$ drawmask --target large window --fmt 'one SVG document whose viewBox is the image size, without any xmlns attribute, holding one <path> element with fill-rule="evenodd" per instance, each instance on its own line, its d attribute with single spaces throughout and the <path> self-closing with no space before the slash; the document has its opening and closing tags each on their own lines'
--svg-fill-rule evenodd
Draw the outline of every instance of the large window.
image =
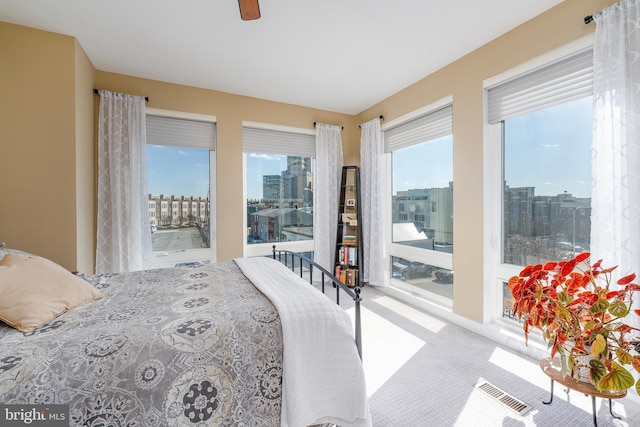
<svg viewBox="0 0 640 427">
<path fill-rule="evenodd" d="M 243 131 L 243 150 L 245 155 L 246 246 L 258 252 L 270 249 L 273 244 L 278 243 L 279 248 L 294 248 L 298 250 L 311 250 L 313 243 L 313 221 L 315 136 L 311 133 L 289 129 L 264 128 L 257 124 L 245 124 Z"/>
<path fill-rule="evenodd" d="M 550 260 L 568 259 L 578 253 L 589 249 L 590 239 L 591 152 L 592 110 L 592 98 L 588 96 L 583 98 L 510 118 L 504 120 L 504 153 L 503 234 L 502 257 L 504 263 L 522 266 L 527 264 L 540 263 Z"/>
<path fill-rule="evenodd" d="M 194 261 L 215 260 L 215 234 L 213 228 L 215 224 L 214 188 L 213 179 L 215 172 L 215 122 L 183 118 L 147 113 L 147 152 L 149 197 L 149 215 L 155 264 L 159 266 Z"/>
<path fill-rule="evenodd" d="M 390 247 L 392 280 L 392 286 L 409 287 L 412 291 L 421 290 L 428 291 L 427 298 L 435 294 L 451 299 L 453 292 L 452 254 L 453 250 L 453 167 L 452 108 L 450 104 L 440 107 L 384 130 L 385 150 L 391 156 L 391 243 Z"/>
<path fill-rule="evenodd" d="M 590 239 L 592 106 L 591 85 L 591 49 L 586 49 L 535 69 L 488 89 L 489 120 L 492 127 L 496 145 L 502 147 L 500 155 L 502 176 L 493 182 L 501 187 L 499 199 L 500 238 L 499 257 L 495 280 L 502 296 L 501 316 L 510 319 L 511 296 L 505 282 L 525 265 L 553 260 L 568 259 L 576 254 L 589 249 Z"/>
</svg>

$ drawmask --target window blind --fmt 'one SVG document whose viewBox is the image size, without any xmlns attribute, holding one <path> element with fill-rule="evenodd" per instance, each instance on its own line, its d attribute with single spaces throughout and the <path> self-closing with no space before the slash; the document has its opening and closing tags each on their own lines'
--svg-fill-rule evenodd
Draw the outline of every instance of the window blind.
<svg viewBox="0 0 640 427">
<path fill-rule="evenodd" d="M 214 150 L 216 147 L 216 124 L 211 122 L 162 116 L 146 115 L 146 135 L 148 144 L 159 145 L 184 146 Z"/>
<path fill-rule="evenodd" d="M 581 98 L 592 94 L 593 55 L 592 48 L 587 48 L 574 54 L 519 76 L 488 89 L 488 120 L 490 124 L 495 124 L 507 118 Z"/>
<path fill-rule="evenodd" d="M 452 134 L 452 104 L 436 110 L 408 121 L 392 128 L 384 131 L 384 148 L 386 153 L 415 144 L 425 142 L 433 139 Z"/>
<path fill-rule="evenodd" d="M 243 151 L 247 152 L 277 154 L 292 156 L 307 157 L 315 158 L 316 154 L 315 147 L 315 135 L 266 129 L 247 127 L 243 127 Z"/>
</svg>

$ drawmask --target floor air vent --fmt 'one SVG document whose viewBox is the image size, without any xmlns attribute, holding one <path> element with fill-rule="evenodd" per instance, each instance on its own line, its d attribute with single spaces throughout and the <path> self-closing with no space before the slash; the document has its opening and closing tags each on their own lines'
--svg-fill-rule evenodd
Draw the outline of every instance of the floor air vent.
<svg viewBox="0 0 640 427">
<path fill-rule="evenodd" d="M 481 390 L 499 402 L 520 415 L 523 415 L 531 409 L 531 406 L 519 400 L 493 385 L 484 380 L 479 381 L 475 387 Z"/>
</svg>

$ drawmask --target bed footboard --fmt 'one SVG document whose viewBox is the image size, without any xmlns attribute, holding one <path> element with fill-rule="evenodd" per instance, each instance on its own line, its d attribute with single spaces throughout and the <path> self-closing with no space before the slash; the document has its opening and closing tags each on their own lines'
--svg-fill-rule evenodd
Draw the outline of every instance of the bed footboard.
<svg viewBox="0 0 640 427">
<path fill-rule="evenodd" d="M 360 287 L 356 285 L 352 288 L 346 286 L 330 272 L 311 259 L 301 253 L 284 250 L 277 250 L 275 245 L 273 245 L 273 258 L 287 266 L 294 272 L 298 270 L 301 278 L 304 278 L 303 273 L 307 274 L 309 283 L 313 285 L 314 269 L 320 273 L 321 291 L 325 294 L 325 282 L 330 281 L 336 291 L 335 300 L 338 305 L 340 304 L 340 292 L 343 291 L 354 301 L 355 311 L 355 342 L 360 359 L 362 359 L 361 321 L 360 304 L 362 300 L 360 295 L 361 291 Z"/>
</svg>

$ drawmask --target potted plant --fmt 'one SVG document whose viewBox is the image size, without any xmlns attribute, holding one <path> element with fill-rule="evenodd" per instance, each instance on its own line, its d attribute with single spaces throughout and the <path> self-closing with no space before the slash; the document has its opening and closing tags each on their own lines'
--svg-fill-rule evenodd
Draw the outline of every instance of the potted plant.
<svg viewBox="0 0 640 427">
<path fill-rule="evenodd" d="M 591 264 L 589 252 L 584 252 L 569 260 L 526 266 L 518 275 L 511 278 L 508 284 L 514 300 L 513 312 L 519 319 L 523 319 L 525 340 L 527 344 L 530 331 L 535 328 L 539 329 L 553 356 L 559 355 L 563 366 L 563 374 L 591 383 L 600 391 L 623 391 L 634 386 L 640 396 L 640 379 L 636 382 L 631 371 L 640 372 L 640 330 L 624 322 L 626 316 L 640 316 L 640 310 L 632 310 L 633 295 L 640 290 L 640 285 L 633 283 L 636 274 L 627 275 L 612 284 L 612 273 L 617 267 L 603 268 L 601 260 Z M 587 372 L 580 378 L 579 372 L 582 367 Z M 583 356 L 587 356 L 587 362 L 580 361 Z"/>
</svg>

